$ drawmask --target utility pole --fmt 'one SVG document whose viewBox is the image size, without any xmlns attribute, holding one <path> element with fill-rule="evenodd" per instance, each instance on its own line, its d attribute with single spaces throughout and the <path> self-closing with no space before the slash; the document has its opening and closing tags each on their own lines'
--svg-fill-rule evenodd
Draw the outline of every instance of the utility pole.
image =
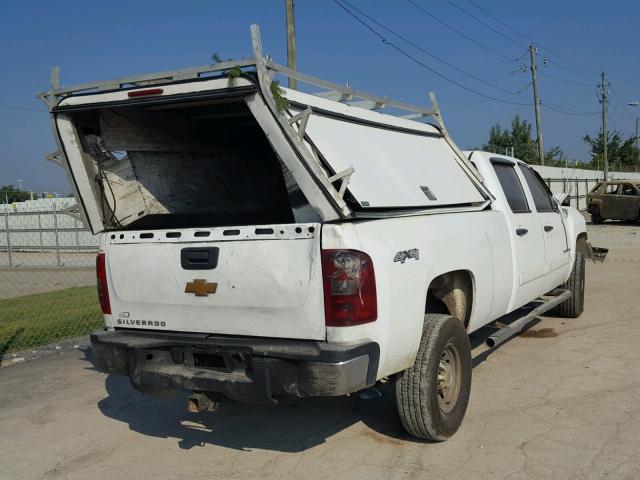
<svg viewBox="0 0 640 480">
<path fill-rule="evenodd" d="M 640 145 L 638 142 L 638 138 L 640 135 L 640 129 L 638 129 L 638 120 L 640 120 L 637 116 L 636 119 L 636 153 L 638 156 L 636 160 L 636 173 L 638 170 L 638 166 L 640 166 Z"/>
<path fill-rule="evenodd" d="M 601 74 L 601 81 L 598 86 L 600 89 L 600 102 L 602 106 L 602 127 L 603 149 L 603 165 L 604 180 L 606 181 L 608 178 L 608 132 L 606 124 L 606 119 L 607 97 L 608 93 L 607 90 L 609 85 L 606 83 L 606 79 L 604 71 Z"/>
<path fill-rule="evenodd" d="M 537 136 L 537 142 L 538 152 L 540 160 L 540 164 L 544 166 L 544 153 L 541 123 L 540 103 L 537 78 L 537 69 L 535 61 L 536 49 L 532 42 L 529 47 L 530 55 L 530 68 L 532 76 L 536 122 Z"/>
<path fill-rule="evenodd" d="M 287 49 L 287 67 L 293 70 L 296 70 L 296 44 L 295 31 L 294 8 L 294 0 L 285 0 L 286 18 Z M 289 77 L 288 80 L 288 87 L 294 89 L 296 88 L 296 80 Z"/>
<path fill-rule="evenodd" d="M 636 168 L 636 173 L 640 164 L 640 130 L 639 126 L 640 120 L 637 116 L 635 126 L 635 143 L 637 151 Z M 629 106 L 637 107 L 640 106 L 640 101 L 636 101 L 632 102 L 626 104 Z"/>
</svg>

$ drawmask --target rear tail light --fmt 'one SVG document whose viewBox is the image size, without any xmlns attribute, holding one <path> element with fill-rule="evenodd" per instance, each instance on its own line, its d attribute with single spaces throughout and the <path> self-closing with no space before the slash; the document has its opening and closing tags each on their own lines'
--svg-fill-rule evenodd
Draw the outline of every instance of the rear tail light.
<svg viewBox="0 0 640 480">
<path fill-rule="evenodd" d="M 98 296 L 102 312 L 107 315 L 111 315 L 111 309 L 108 288 L 106 270 L 105 253 L 99 253 L 96 258 L 96 268 L 97 284 Z"/>
<path fill-rule="evenodd" d="M 377 317 L 377 303 L 375 279 L 373 264 L 370 257 L 365 253 L 354 250 L 322 250 L 322 262 L 325 308 L 325 325 L 340 327 L 358 325 L 375 321 Z"/>
</svg>

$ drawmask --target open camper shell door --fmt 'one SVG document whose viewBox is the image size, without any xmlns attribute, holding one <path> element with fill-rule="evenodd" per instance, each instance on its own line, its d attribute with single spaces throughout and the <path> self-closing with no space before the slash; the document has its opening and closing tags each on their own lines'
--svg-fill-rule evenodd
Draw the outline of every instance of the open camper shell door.
<svg viewBox="0 0 640 480">
<path fill-rule="evenodd" d="M 258 26 L 251 27 L 254 58 L 180 70 L 60 88 L 56 70 L 50 91 L 37 95 L 49 106 L 60 154 L 93 232 L 131 228 L 144 228 L 161 215 L 183 215 L 184 221 L 195 218 L 200 225 L 281 223 L 433 213 L 484 208 L 492 199 L 479 174 L 449 137 L 435 104 L 433 111 L 365 93 L 308 76 L 276 64 L 263 55 Z M 274 75 L 296 78 L 301 82 L 326 89 L 331 93 L 310 94 L 274 86 Z M 411 113 L 404 118 L 372 111 L 387 108 Z M 216 130 L 237 127 L 233 134 L 220 135 L 220 144 L 214 144 Z M 434 116 L 439 126 L 416 122 L 413 118 Z M 216 217 L 217 212 L 225 212 L 238 208 L 238 217 Z M 203 127 L 203 119 L 219 119 L 217 126 Z M 282 109 L 274 95 L 283 97 L 289 103 Z M 243 75 L 231 77 L 231 70 L 241 70 Z M 167 221 L 166 227 L 188 226 Z"/>
</svg>

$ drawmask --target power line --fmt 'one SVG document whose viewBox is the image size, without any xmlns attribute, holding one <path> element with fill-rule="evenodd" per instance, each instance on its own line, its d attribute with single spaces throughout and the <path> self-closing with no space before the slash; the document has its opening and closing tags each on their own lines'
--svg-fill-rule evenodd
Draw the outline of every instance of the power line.
<svg viewBox="0 0 640 480">
<path fill-rule="evenodd" d="M 528 48 L 527 46 L 498 30 L 493 27 L 458 5 L 451 0 L 444 0 L 448 3 L 457 9 L 492 31 L 500 36 L 505 39 L 518 46 L 522 48 Z"/>
<path fill-rule="evenodd" d="M 467 127 L 483 122 L 496 119 L 496 118 L 506 116 L 518 112 L 522 110 L 523 106 L 517 106 L 517 107 L 498 113 L 492 115 L 479 118 L 474 120 L 470 122 L 464 123 L 458 127 Z"/>
<path fill-rule="evenodd" d="M 581 111 L 573 110 L 564 108 L 564 107 L 553 104 L 546 102 L 541 102 L 542 106 L 554 111 L 568 115 L 579 116 L 587 116 L 596 115 L 601 112 L 593 111 L 595 112 Z"/>
<path fill-rule="evenodd" d="M 478 4 L 471 0 L 466 1 L 481 11 L 486 15 L 491 18 L 498 23 L 512 32 L 515 33 L 528 41 L 532 40 L 521 32 L 515 29 L 495 16 L 490 13 Z"/>
<path fill-rule="evenodd" d="M 519 31 L 489 12 L 484 8 L 479 5 L 473 0 L 468 0 L 466 1 L 504 27 L 523 38 L 530 40 L 528 36 Z M 595 77 L 594 73 L 575 64 L 556 53 L 542 44 L 538 43 L 538 46 L 545 50 L 560 60 L 572 66 L 576 69 L 580 70 L 587 73 L 593 77 Z M 580 75 L 575 73 L 573 74 Z"/>
<path fill-rule="evenodd" d="M 430 67 L 389 40 L 370 25 L 347 8 L 343 3 L 369 20 L 402 40 L 445 64 L 483 83 L 498 89 L 512 96 L 516 96 L 526 99 L 523 95 L 509 91 L 478 78 L 438 58 L 396 32 L 377 21 L 350 3 L 346 0 L 334 0 L 335 3 L 357 21 L 379 38 L 386 45 L 391 47 L 401 54 L 422 67 L 441 78 L 465 90 L 485 98 L 502 103 L 515 105 L 526 106 L 534 105 L 531 103 L 523 103 L 515 102 L 503 99 L 506 95 L 497 97 L 485 94 L 452 79 Z M 576 116 L 585 116 L 597 114 L 599 112 L 592 112 L 580 111 L 558 105 L 540 102 L 546 107 L 559 113 Z"/>
<path fill-rule="evenodd" d="M 553 56 L 565 63 L 573 70 L 573 74 L 581 77 L 588 80 L 593 80 L 597 77 L 594 73 L 586 69 L 580 67 L 561 56 L 550 49 L 546 46 L 540 43 L 537 44 L 544 50 L 545 50 Z M 584 76 L 577 71 L 579 70 L 586 73 L 590 76 L 588 77 Z M 560 64 L 558 66 L 567 70 L 567 67 Z"/>
<path fill-rule="evenodd" d="M 437 17 L 427 10 L 412 0 L 406 0 L 413 6 L 437 22 L 464 38 L 476 45 L 493 54 L 497 56 L 510 62 L 514 62 L 516 59 L 510 57 L 484 44 L 477 41 L 477 40 L 458 29 L 450 25 L 446 22 Z"/>
<path fill-rule="evenodd" d="M 543 76 L 567 83 L 568 83 L 581 86 L 591 87 L 595 86 L 593 84 L 589 84 L 584 82 L 580 82 L 560 77 L 554 75 L 549 73 L 545 70 L 540 70 L 539 73 L 541 73 Z"/>
<path fill-rule="evenodd" d="M 341 0 L 341 1 L 360 14 L 381 28 L 389 32 L 393 35 L 405 42 L 434 59 L 442 63 L 452 69 L 457 71 L 462 74 L 467 76 L 482 84 L 486 85 L 509 95 L 518 96 L 517 92 L 510 91 L 501 87 L 486 81 L 476 76 L 471 74 L 452 64 L 433 54 L 414 42 L 387 27 L 347 1 L 348 0 Z"/>
<path fill-rule="evenodd" d="M 554 63 L 554 65 L 560 68 L 566 72 L 581 78 L 588 81 L 595 81 L 595 77 L 589 77 L 580 73 L 575 69 L 574 68 L 570 68 L 560 63 Z M 537 45 L 548 52 L 551 53 L 548 48 L 547 48 L 541 44 L 538 43 Z M 558 55 L 553 55 L 556 56 Z"/>
<path fill-rule="evenodd" d="M 449 114 L 470 108 L 476 107 L 482 105 L 493 102 L 490 100 L 484 99 L 477 102 L 466 102 L 461 105 L 451 107 L 447 107 L 441 111 L 443 114 Z M 521 91 L 525 91 L 531 86 L 531 82 L 521 89 Z M 506 95 L 502 96 L 497 97 L 503 99 L 508 96 Z M 531 106 L 529 105 L 522 105 L 519 107 L 526 106 Z"/>
<path fill-rule="evenodd" d="M 617 92 L 614 87 L 609 88 L 613 94 L 615 99 L 617 100 L 620 105 L 620 108 L 619 108 L 614 111 L 610 113 L 616 113 L 622 111 L 627 117 L 627 118 L 631 120 L 635 120 L 637 117 L 633 116 L 628 110 L 628 105 L 618 96 Z"/>
<path fill-rule="evenodd" d="M 376 30 L 342 4 L 344 3 L 367 18 L 371 21 L 418 49 L 447 65 L 481 82 L 503 91 L 510 95 L 519 96 L 514 93 L 496 86 L 463 71 L 443 60 L 429 53 L 417 45 L 374 20 L 349 3 L 345 0 L 334 0 L 335 3 L 352 17 L 380 39 L 382 43 L 391 47 L 401 54 L 432 73 L 445 80 L 469 92 L 498 102 L 516 105 L 530 105 L 530 103 L 520 103 L 503 100 L 498 97 L 491 96 L 476 90 L 448 77 L 427 65 L 390 41 L 383 35 Z"/>
</svg>

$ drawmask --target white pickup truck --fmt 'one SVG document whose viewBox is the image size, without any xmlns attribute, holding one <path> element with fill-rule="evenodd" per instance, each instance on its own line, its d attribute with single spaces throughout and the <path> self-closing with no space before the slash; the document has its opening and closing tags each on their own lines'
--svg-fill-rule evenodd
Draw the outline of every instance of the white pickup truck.
<svg viewBox="0 0 640 480">
<path fill-rule="evenodd" d="M 461 424 L 469 400 L 471 381 L 470 333 L 548 293 L 535 315 L 555 305 L 562 316 L 577 317 L 583 311 L 586 256 L 591 255 L 583 215 L 554 198 L 534 170 L 517 159 L 478 151 L 463 154 L 449 137 L 437 109 L 429 110 L 366 94 L 289 70 L 263 56 L 257 27 L 253 27 L 254 59 L 62 88 L 54 79 L 51 90 L 39 95 L 50 107 L 56 140 L 87 223 L 102 237 L 97 262 L 98 291 L 106 328 L 90 335 L 99 367 L 107 372 L 128 375 L 134 387 L 148 394 L 165 394 L 177 388 L 192 391 L 191 410 L 210 408 L 220 399 L 273 404 L 286 397 L 351 395 L 382 382 L 395 382 L 399 417 L 407 431 L 416 436 L 441 441 L 451 436 Z M 279 74 L 325 89 L 317 95 L 280 87 L 271 80 Z M 518 331 L 525 322 L 499 330 L 490 340 L 496 345 Z M 407 118 L 376 112 L 382 108 L 411 115 Z M 434 117 L 436 125 L 414 121 L 416 117 Z"/>
</svg>

